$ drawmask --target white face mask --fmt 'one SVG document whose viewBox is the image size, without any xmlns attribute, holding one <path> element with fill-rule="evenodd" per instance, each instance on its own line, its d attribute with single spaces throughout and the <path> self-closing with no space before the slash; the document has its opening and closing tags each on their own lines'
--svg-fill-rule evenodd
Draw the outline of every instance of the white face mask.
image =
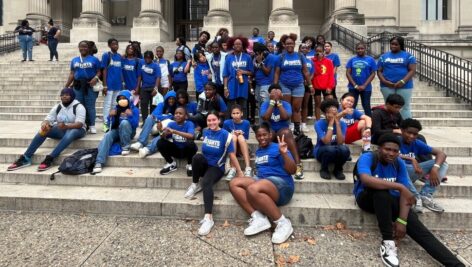
<svg viewBox="0 0 472 267">
<path fill-rule="evenodd" d="M 128 100 L 124 99 L 122 99 L 118 101 L 118 104 L 119 106 L 124 108 L 128 106 Z"/>
</svg>

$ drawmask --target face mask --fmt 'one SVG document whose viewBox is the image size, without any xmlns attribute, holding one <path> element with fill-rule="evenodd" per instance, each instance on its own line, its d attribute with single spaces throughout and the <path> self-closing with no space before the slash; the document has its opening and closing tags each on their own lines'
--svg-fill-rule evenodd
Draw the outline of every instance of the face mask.
<svg viewBox="0 0 472 267">
<path fill-rule="evenodd" d="M 124 99 L 122 99 L 118 101 L 118 104 L 119 106 L 124 108 L 128 106 L 128 100 Z"/>
</svg>

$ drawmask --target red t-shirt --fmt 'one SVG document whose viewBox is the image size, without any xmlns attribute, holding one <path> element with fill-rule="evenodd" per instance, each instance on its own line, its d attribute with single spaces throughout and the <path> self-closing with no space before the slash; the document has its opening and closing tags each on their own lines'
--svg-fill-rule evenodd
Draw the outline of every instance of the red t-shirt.
<svg viewBox="0 0 472 267">
<path fill-rule="evenodd" d="M 312 58 L 314 68 L 314 74 L 312 80 L 313 87 L 317 90 L 321 90 L 334 89 L 335 85 L 334 70 L 334 66 L 332 61 L 325 57 L 320 61 L 316 56 Z"/>
</svg>

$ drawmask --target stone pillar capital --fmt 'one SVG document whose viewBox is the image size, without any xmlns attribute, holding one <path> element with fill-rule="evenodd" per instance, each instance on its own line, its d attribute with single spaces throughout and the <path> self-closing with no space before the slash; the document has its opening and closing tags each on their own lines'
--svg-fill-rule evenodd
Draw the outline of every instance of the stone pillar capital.
<svg viewBox="0 0 472 267">
<path fill-rule="evenodd" d="M 272 0 L 272 10 L 269 19 L 269 31 L 273 31 L 275 34 L 275 38 L 278 39 L 282 34 L 291 33 L 295 33 L 298 37 L 300 34 L 300 29 L 299 25 L 298 16 L 293 9 L 293 0 Z"/>
<path fill-rule="evenodd" d="M 28 12 L 26 16 L 27 20 L 31 20 L 30 24 L 35 26 L 39 26 L 35 24 L 37 24 L 41 25 L 50 19 L 50 8 L 49 1 L 47 0 L 29 0 L 28 3 Z"/>
<path fill-rule="evenodd" d="M 139 17 L 134 18 L 133 23 L 133 27 L 131 30 L 131 40 L 138 40 L 144 42 L 156 42 L 165 41 L 169 39 L 168 34 L 168 26 L 162 15 L 162 9 L 160 0 L 141 0 L 141 9 Z"/>
<path fill-rule="evenodd" d="M 209 10 L 207 14 L 204 18 L 204 23 L 203 30 L 207 31 L 213 36 L 215 36 L 220 28 L 227 28 L 229 32 L 229 35 L 232 35 L 233 29 L 233 23 L 231 15 L 229 11 L 229 0 L 209 0 Z"/>
<path fill-rule="evenodd" d="M 110 37 L 111 29 L 111 25 L 105 19 L 103 11 L 103 0 L 82 0 L 82 10 L 81 14 L 79 18 L 74 18 L 71 33 L 71 42 L 78 42 L 82 40 L 89 40 L 99 42 L 106 41 Z"/>
</svg>

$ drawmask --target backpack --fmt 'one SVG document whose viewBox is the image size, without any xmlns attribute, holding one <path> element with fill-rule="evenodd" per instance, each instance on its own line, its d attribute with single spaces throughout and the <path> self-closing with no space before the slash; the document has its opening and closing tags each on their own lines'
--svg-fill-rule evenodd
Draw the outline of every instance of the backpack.
<svg viewBox="0 0 472 267">
<path fill-rule="evenodd" d="M 73 105 L 73 112 L 74 116 L 76 116 L 76 112 L 77 106 L 81 103 L 75 103 L 77 104 Z M 56 116 L 57 116 L 62 108 L 63 107 L 59 104 L 56 109 Z"/>
<path fill-rule="evenodd" d="M 357 191 L 357 188 L 359 185 L 358 181 L 360 180 L 360 176 L 358 174 L 358 165 L 359 159 L 358 159 L 355 164 L 353 171 L 353 177 L 354 187 L 353 192 Z M 373 173 L 377 167 L 379 160 L 379 156 L 377 151 L 373 152 L 367 152 L 373 154 L 373 157 L 371 167 L 370 166 L 371 173 Z M 398 158 L 396 158 L 393 164 L 395 169 L 398 170 L 399 168 Z"/>
<path fill-rule="evenodd" d="M 61 173 L 69 175 L 76 175 L 88 173 L 92 172 L 98 153 L 97 147 L 92 149 L 85 149 L 79 150 L 75 152 L 71 155 L 65 158 L 60 165 L 57 172 L 50 175 L 50 180 L 55 180 L 55 173 Z"/>
<path fill-rule="evenodd" d="M 303 134 L 301 134 L 295 138 L 295 143 L 296 141 L 298 153 L 301 159 L 304 159 L 313 158 L 313 146 L 312 139 Z"/>
</svg>

